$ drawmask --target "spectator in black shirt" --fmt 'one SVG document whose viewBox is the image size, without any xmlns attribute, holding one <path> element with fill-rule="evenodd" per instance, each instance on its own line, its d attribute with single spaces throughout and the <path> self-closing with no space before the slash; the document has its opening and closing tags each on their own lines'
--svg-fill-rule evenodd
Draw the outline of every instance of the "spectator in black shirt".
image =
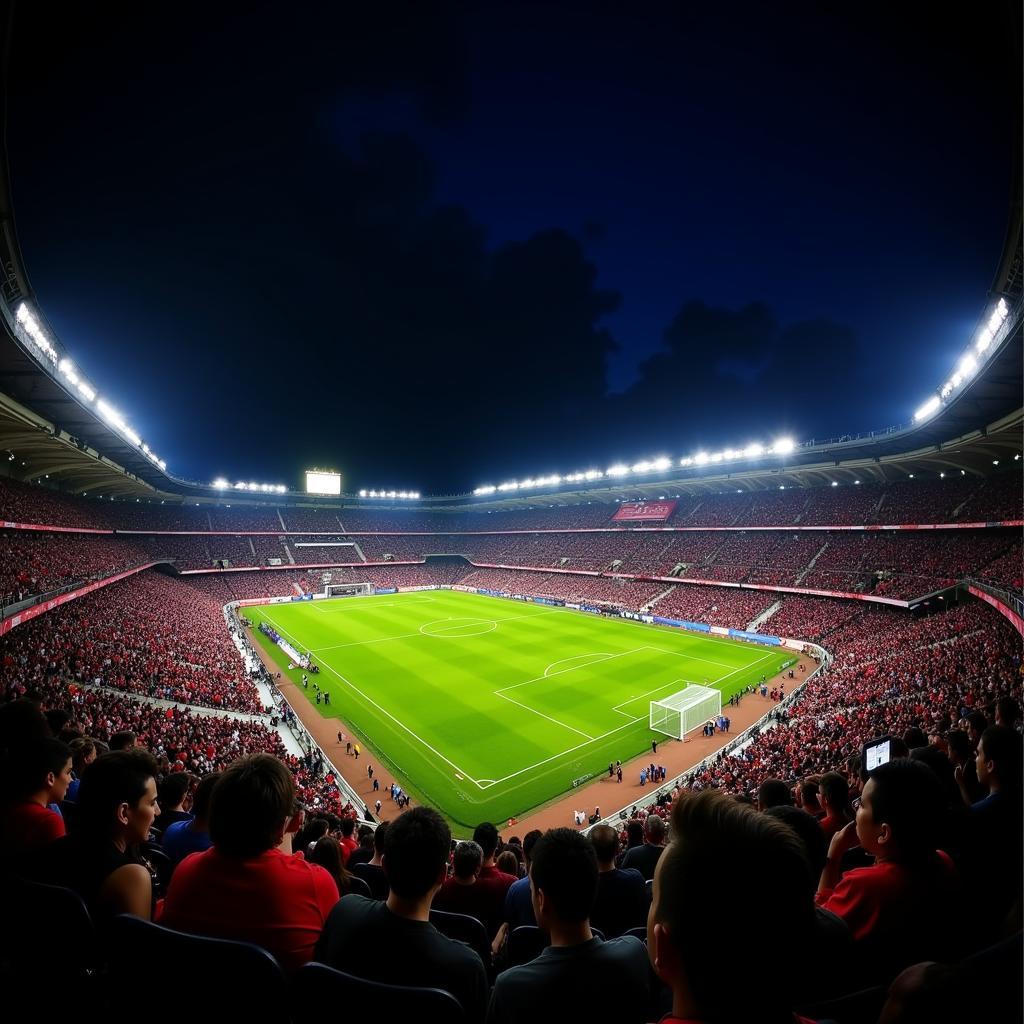
<svg viewBox="0 0 1024 1024">
<path fill-rule="evenodd" d="M 641 846 L 634 847 L 627 851 L 621 863 L 622 868 L 636 868 L 646 881 L 653 878 L 656 865 L 664 850 L 666 828 L 664 820 L 659 815 L 651 814 L 647 818 L 644 828 L 645 843 Z"/>
<path fill-rule="evenodd" d="M 605 823 L 594 827 L 588 835 L 597 857 L 599 871 L 597 896 L 591 914 L 591 924 L 608 938 L 617 937 L 632 928 L 643 926 L 646 917 L 645 881 L 640 872 L 633 868 L 615 868 L 615 860 L 619 846 L 619 837 L 615 829 Z"/>
</svg>

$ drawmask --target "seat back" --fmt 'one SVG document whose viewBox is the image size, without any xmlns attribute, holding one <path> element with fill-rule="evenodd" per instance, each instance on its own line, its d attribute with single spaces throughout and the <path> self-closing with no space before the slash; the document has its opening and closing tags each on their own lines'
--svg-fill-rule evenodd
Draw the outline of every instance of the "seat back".
<svg viewBox="0 0 1024 1024">
<path fill-rule="evenodd" d="M 525 925 L 513 929 L 509 936 L 506 951 L 508 966 L 516 966 L 527 963 L 537 958 L 550 943 L 550 939 L 547 933 L 535 925 Z"/>
<path fill-rule="evenodd" d="M 118 915 L 111 923 L 109 931 L 109 971 L 112 990 L 128 1005 L 145 1007 L 147 1024 L 180 1024 L 183 1008 L 179 1001 L 153 998 L 154 973 L 169 964 L 183 965 L 196 998 L 189 1011 L 190 1015 L 212 1020 L 288 1020 L 287 983 L 283 970 L 275 958 L 263 948 L 250 943 L 196 936 L 178 932 L 130 915 Z"/>
<path fill-rule="evenodd" d="M 430 923 L 448 938 L 463 942 L 479 954 L 485 967 L 489 969 L 491 960 L 491 948 L 486 929 L 477 918 L 467 915 L 437 910 L 431 910 L 429 915 Z"/>
<path fill-rule="evenodd" d="M 373 1020 L 382 1016 L 391 1020 L 414 1020 L 443 1021 L 447 1024 L 465 1024 L 466 1016 L 460 1003 L 449 992 L 436 988 L 406 987 L 365 980 L 320 963 L 310 963 L 300 968 L 293 978 L 293 1003 L 302 1005 L 311 1020 L 322 1013 L 334 1019 L 341 1009 L 345 1018 Z"/>
</svg>

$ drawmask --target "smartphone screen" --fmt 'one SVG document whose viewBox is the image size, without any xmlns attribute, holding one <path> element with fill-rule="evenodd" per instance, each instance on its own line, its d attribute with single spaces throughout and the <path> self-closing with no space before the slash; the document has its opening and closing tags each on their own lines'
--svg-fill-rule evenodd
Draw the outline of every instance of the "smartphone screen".
<svg viewBox="0 0 1024 1024">
<path fill-rule="evenodd" d="M 865 769 L 868 774 L 873 771 L 890 760 L 890 740 L 886 738 L 874 744 L 866 746 L 865 751 Z"/>
</svg>

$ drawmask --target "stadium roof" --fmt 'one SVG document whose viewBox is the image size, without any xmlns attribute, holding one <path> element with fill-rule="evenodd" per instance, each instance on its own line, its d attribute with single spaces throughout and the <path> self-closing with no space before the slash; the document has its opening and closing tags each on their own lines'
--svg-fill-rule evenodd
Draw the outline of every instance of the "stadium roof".
<svg viewBox="0 0 1024 1024">
<path fill-rule="evenodd" d="M 1024 322 L 1020 156 L 1018 147 L 1006 236 L 989 299 L 1006 301 L 1008 317 L 981 370 L 950 395 L 939 412 L 919 423 L 870 433 L 804 442 L 789 454 L 733 463 L 673 469 L 580 486 L 563 483 L 554 488 L 491 495 L 483 499 L 469 495 L 423 499 L 421 506 L 453 508 L 503 508 L 596 501 L 720 490 L 725 486 L 753 489 L 817 484 L 858 478 L 884 480 L 945 467 L 975 474 L 990 472 L 992 462 L 1021 450 L 1022 424 L 1021 393 Z M 223 491 L 167 473 L 148 446 L 132 442 L 130 430 L 118 429 L 96 409 L 100 402 L 81 402 L 74 387 L 56 368 L 63 353 L 33 293 L 18 245 L 5 151 L 0 156 L 0 257 L 4 268 L 0 288 L 0 457 L 14 463 L 12 476 L 29 480 L 50 478 L 69 491 L 176 501 L 332 503 L 297 492 L 274 497 Z M 52 344 L 51 365 L 34 351 L 16 317 L 21 304 L 26 302 Z M 380 508 L 388 503 L 379 499 L 362 502 L 350 495 L 341 500 Z M 6 123 L 0 123 L 0 138 L 6 139 Z M 829 385 L 821 382 L 823 398 Z"/>
</svg>

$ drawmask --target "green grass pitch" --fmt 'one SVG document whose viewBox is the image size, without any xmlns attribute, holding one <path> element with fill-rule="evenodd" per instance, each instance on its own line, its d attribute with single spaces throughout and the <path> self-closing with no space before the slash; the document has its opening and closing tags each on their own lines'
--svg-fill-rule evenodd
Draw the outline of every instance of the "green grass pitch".
<svg viewBox="0 0 1024 1024">
<path fill-rule="evenodd" d="M 774 676 L 794 656 L 787 651 L 559 608 L 454 591 L 425 591 L 245 608 L 245 614 L 255 622 L 263 619 L 302 651 L 311 651 L 321 670 L 315 681 L 332 696 L 330 707 L 312 705 L 324 718 L 341 717 L 372 747 L 414 797 L 440 810 L 463 833 L 482 820 L 502 822 L 567 793 L 575 780 L 602 775 L 610 760 L 630 758 L 650 750 L 649 703 L 695 683 L 717 686 L 726 699 L 763 675 Z M 254 635 L 286 674 L 288 656 L 258 631 Z M 300 671 L 287 673 L 298 682 Z"/>
</svg>

